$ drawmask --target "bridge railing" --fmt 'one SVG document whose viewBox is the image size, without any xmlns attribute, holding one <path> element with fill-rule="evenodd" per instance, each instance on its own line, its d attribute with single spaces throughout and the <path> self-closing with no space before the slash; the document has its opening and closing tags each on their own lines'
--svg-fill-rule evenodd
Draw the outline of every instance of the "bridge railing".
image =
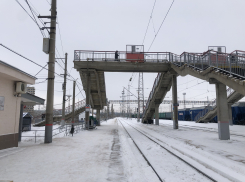
<svg viewBox="0 0 245 182">
<path fill-rule="evenodd" d="M 230 74 L 230 75 L 234 75 L 242 77 L 245 79 L 245 51 L 241 51 L 237 50 L 230 53 L 226 53 L 209 50 L 203 53 L 196 53 L 184 52 L 180 55 L 175 54 L 170 52 L 138 52 L 134 53 L 123 51 L 118 52 L 119 54 L 119 58 L 115 59 L 115 51 L 101 51 L 79 50 L 74 50 L 74 61 L 114 61 L 127 62 L 125 61 L 134 62 L 170 62 L 181 66 L 185 64 L 192 66 L 198 69 L 203 70 L 211 66 L 224 71 Z"/>
<path fill-rule="evenodd" d="M 76 103 L 75 104 L 74 111 L 75 109 L 75 111 L 83 107 L 85 107 L 86 103 L 86 100 L 85 99 L 80 101 Z M 71 105 L 65 108 L 65 114 L 68 114 L 72 112 L 73 106 L 74 105 Z"/>
<path fill-rule="evenodd" d="M 174 54 L 170 53 L 169 60 L 171 62 L 178 65 L 179 66 L 186 64 L 193 67 L 203 71 L 204 70 L 209 67 L 214 67 L 231 75 L 240 77 L 245 79 L 245 70 L 244 72 L 245 66 L 245 52 L 243 51 L 232 51 L 234 52 L 228 54 L 211 50 L 208 51 L 203 53 L 191 53 L 185 52 L 180 55 L 181 56 L 177 56 Z"/>
<path fill-rule="evenodd" d="M 85 107 L 86 103 L 86 100 L 85 99 L 80 101 L 76 103 L 75 104 L 75 111 L 83 107 Z M 73 109 L 72 105 L 71 105 L 65 108 L 65 114 L 67 114 L 72 113 L 72 109 Z M 41 119 L 43 114 L 46 114 L 44 113 L 37 115 L 33 117 L 34 120 L 39 118 Z M 60 108 L 61 112 L 57 113 L 54 112 L 53 117 L 62 115 L 62 111 Z"/>
<path fill-rule="evenodd" d="M 149 96 L 144 110 L 143 109 L 143 113 L 142 118 L 144 118 L 147 107 L 148 109 L 149 104 L 152 99 L 153 95 L 158 84 L 161 76 L 161 72 L 160 74 L 159 72 L 154 82 L 153 86 L 152 91 L 151 91 Z"/>
<path fill-rule="evenodd" d="M 197 121 L 202 117 L 208 113 L 209 111 L 213 110 L 216 106 L 216 98 L 213 102 L 213 104 L 210 104 L 208 105 L 201 111 L 195 116 L 194 120 Z M 228 88 L 227 91 L 227 97 L 228 97 L 235 92 L 232 88 Z"/>
<path fill-rule="evenodd" d="M 75 50 L 74 53 L 74 61 L 106 61 L 110 62 L 117 61 L 124 62 L 128 61 L 133 62 L 164 62 L 168 61 L 169 56 L 169 52 L 139 52 L 133 53 L 122 51 L 118 52 L 119 56 L 119 58 L 117 59 L 115 59 L 115 52 L 113 51 L 91 51 L 79 50 Z"/>
</svg>

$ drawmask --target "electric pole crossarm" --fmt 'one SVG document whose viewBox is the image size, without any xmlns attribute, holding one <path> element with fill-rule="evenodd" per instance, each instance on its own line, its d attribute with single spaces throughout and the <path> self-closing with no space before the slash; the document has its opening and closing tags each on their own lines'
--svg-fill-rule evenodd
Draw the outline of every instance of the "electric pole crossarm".
<svg viewBox="0 0 245 182">
<path fill-rule="evenodd" d="M 56 29 L 56 27 L 44 27 L 40 28 L 41 30 L 48 29 Z"/>
<path fill-rule="evenodd" d="M 56 16 L 40 16 L 39 14 L 38 18 L 44 18 L 55 19 L 56 21 Z M 53 3 L 52 2 L 52 4 L 53 4 Z"/>
</svg>

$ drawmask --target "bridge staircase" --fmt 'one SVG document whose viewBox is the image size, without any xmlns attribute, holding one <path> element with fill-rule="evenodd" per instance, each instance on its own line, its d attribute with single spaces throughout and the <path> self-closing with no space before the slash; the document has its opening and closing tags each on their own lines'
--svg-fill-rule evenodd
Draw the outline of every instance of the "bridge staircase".
<svg viewBox="0 0 245 182">
<path fill-rule="evenodd" d="M 244 90 L 245 82 L 245 51 L 234 51 L 229 54 L 210 50 L 201 54 L 197 53 L 189 53 L 185 52 L 178 56 L 171 53 L 170 52 L 169 61 L 171 63 L 171 67 L 181 76 L 190 75 L 203 80 L 210 81 L 210 79 L 214 79 L 221 83 L 222 83 L 243 95 L 245 95 L 245 88 Z"/>
<path fill-rule="evenodd" d="M 198 113 L 194 119 L 197 123 L 204 123 L 212 121 L 212 120 L 217 114 L 217 105 L 211 106 L 212 105 L 207 105 L 203 110 Z M 237 102 L 244 97 L 243 95 L 237 92 L 230 88 L 228 88 L 227 91 L 227 100 L 229 105 L 232 105 Z M 216 99 L 214 102 L 215 103 Z"/>
<path fill-rule="evenodd" d="M 185 52 L 180 55 L 178 55 L 171 53 L 166 53 L 166 60 L 170 63 L 171 67 L 176 73 L 178 75 L 183 76 L 190 75 L 208 82 L 212 79 L 224 84 L 229 87 L 228 92 L 228 104 L 233 104 L 243 98 L 245 94 L 245 52 L 237 50 L 230 53 L 224 53 L 217 51 L 211 50 L 206 51 L 208 52 L 200 53 L 191 53 Z M 207 122 L 217 115 L 217 106 L 212 107 L 208 106 L 197 116 L 196 121 L 199 122 Z M 148 119 L 152 119 L 154 114 L 153 106 L 153 102 L 149 99 L 144 110 L 143 115 L 142 121 L 146 121 Z M 158 88 L 158 83 L 156 83 L 157 77 L 156 79 L 151 92 L 149 98 L 153 98 L 154 101 L 154 96 L 161 92 L 161 89 Z"/>
<path fill-rule="evenodd" d="M 75 116 L 76 116 L 85 111 L 85 107 L 86 103 L 85 99 L 81 101 L 80 101 L 76 103 L 75 104 L 75 108 L 74 106 L 75 112 Z M 73 105 L 71 105 L 65 108 L 65 121 L 67 121 L 71 119 L 72 117 L 72 111 Z M 53 122 L 56 122 L 61 121 L 62 117 L 63 116 L 59 115 L 57 117 L 57 115 L 53 117 Z M 34 126 L 45 126 L 45 122 L 47 121 L 44 120 L 40 122 L 35 124 Z"/>
<path fill-rule="evenodd" d="M 145 109 L 143 112 L 142 119 L 142 123 L 151 123 L 153 119 L 155 111 L 155 105 L 157 105 L 161 104 L 168 91 L 169 91 L 172 85 L 172 74 L 171 69 L 170 71 L 161 73 L 158 74 L 154 82 L 153 87 L 146 104 Z"/>
</svg>

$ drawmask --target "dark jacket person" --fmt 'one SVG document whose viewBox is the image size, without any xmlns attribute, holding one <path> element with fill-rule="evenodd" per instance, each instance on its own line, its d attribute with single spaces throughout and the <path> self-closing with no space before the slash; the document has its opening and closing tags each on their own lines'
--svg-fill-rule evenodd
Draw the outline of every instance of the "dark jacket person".
<svg viewBox="0 0 245 182">
<path fill-rule="evenodd" d="M 118 60 L 119 55 L 117 50 L 116 49 L 115 56 L 115 61 L 119 61 Z"/>
<path fill-rule="evenodd" d="M 72 134 L 73 137 L 74 129 L 74 125 L 72 125 L 70 133 Z"/>
</svg>

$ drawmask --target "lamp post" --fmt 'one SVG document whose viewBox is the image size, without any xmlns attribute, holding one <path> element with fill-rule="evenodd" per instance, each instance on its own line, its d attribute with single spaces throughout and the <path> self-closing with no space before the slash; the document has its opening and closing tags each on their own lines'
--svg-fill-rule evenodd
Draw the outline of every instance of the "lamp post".
<svg viewBox="0 0 245 182">
<path fill-rule="evenodd" d="M 185 101 L 185 97 L 186 93 L 183 93 L 184 106 L 184 109 L 186 109 Z"/>
</svg>

